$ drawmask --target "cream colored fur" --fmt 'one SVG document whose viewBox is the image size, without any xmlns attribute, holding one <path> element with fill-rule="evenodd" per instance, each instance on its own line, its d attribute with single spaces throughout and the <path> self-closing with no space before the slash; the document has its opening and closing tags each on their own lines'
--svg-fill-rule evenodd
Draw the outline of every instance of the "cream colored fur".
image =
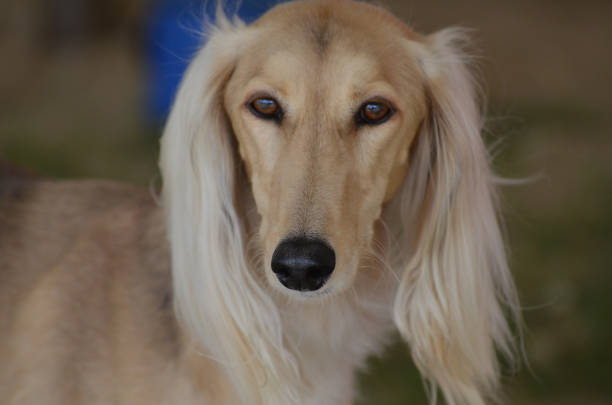
<svg viewBox="0 0 612 405">
<path fill-rule="evenodd" d="M 143 193 L 109 184 L 57 184 L 35 181 L 3 181 L 0 220 L 9 225 L 0 235 L 2 322 L 0 381 L 0 402 L 11 404 L 141 403 L 306 405 L 351 404 L 357 395 L 355 373 L 369 355 L 380 352 L 396 327 L 409 346 L 415 362 L 429 384 L 432 404 L 439 390 L 448 404 L 483 404 L 498 400 L 500 372 L 496 352 L 512 359 L 515 345 L 506 317 L 518 324 L 518 303 L 507 264 L 497 214 L 495 185 L 480 132 L 482 121 L 477 91 L 462 47 L 466 41 L 461 31 L 452 29 L 421 37 L 382 9 L 348 0 L 311 1 L 279 5 L 251 26 L 219 16 L 205 47 L 196 55 L 185 76 L 161 142 L 164 216 Z M 285 289 L 269 269 L 273 249 L 285 236 L 297 233 L 324 235 L 336 252 L 337 268 L 321 291 L 302 293 Z M 355 126 L 354 116 L 361 103 L 373 97 L 385 97 L 397 111 L 386 123 L 376 126 Z M 245 106 L 252 96 L 263 92 L 278 99 L 287 114 L 279 125 L 253 116 Z M 58 237 L 48 248 L 29 245 Z M 170 245 L 169 260 L 162 234 L 165 228 Z"/>
</svg>

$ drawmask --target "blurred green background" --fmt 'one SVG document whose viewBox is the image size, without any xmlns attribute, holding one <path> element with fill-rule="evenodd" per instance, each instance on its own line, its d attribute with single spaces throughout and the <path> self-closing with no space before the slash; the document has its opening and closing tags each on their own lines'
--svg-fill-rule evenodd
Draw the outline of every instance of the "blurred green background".
<svg viewBox="0 0 612 405">
<path fill-rule="evenodd" d="M 607 0 L 568 1 L 534 0 L 494 1 L 390 0 L 380 2 L 419 31 L 427 33 L 451 25 L 470 27 L 481 56 L 478 60 L 490 103 L 485 135 L 496 151 L 495 167 L 501 175 L 514 178 L 535 177 L 529 184 L 504 187 L 504 209 L 511 252 L 511 264 L 518 286 L 526 320 L 525 347 L 531 370 L 524 366 L 517 374 L 504 377 L 509 404 L 612 404 L 612 169 L 612 2 Z M 152 0 L 5 0 L 0 7 L 0 158 L 57 178 L 111 178 L 145 185 L 158 178 L 156 167 L 159 127 L 146 118 L 146 73 L 142 32 Z M 360 376 L 364 399 L 358 404 L 426 404 L 421 381 L 403 346 L 395 344 L 379 359 L 371 359 L 369 370 Z M 56 16 L 67 13 L 72 24 L 65 28 Z"/>
</svg>

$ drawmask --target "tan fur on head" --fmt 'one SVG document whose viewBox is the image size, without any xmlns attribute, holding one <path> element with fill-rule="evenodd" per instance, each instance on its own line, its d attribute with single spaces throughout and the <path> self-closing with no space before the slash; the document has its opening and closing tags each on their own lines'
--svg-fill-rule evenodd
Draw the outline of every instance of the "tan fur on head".
<svg viewBox="0 0 612 405">
<path fill-rule="evenodd" d="M 113 396 L 84 395 L 70 384 L 53 403 L 107 402 L 150 403 L 152 398 L 165 403 L 200 404 L 322 405 L 351 404 L 356 395 L 354 374 L 370 354 L 380 352 L 395 326 L 409 345 L 416 365 L 433 388 L 430 401 L 435 404 L 438 388 L 448 404 L 482 404 L 497 400 L 499 373 L 496 351 L 511 358 L 514 348 L 506 317 L 518 318 L 516 295 L 507 264 L 496 211 L 496 195 L 486 150 L 480 135 L 481 119 L 476 87 L 465 60 L 463 32 L 452 29 L 421 37 L 384 10 L 360 2 L 315 0 L 279 5 L 250 26 L 228 20 L 221 12 L 205 46 L 195 57 L 184 78 L 162 139 L 163 206 L 171 254 L 172 294 L 164 272 L 166 252 L 152 242 L 162 229 L 159 213 L 151 206 L 136 209 L 134 203 L 115 216 L 120 234 L 113 238 L 113 222 L 104 216 L 85 228 L 69 263 L 43 277 L 34 294 L 16 293 L 18 315 L 0 321 L 19 326 L 13 336 L 37 335 L 60 317 L 61 304 L 49 306 L 45 321 L 32 328 L 32 308 L 42 308 L 55 287 L 82 296 L 69 268 L 83 269 L 90 250 L 113 253 L 115 260 L 92 266 L 110 273 L 104 280 L 107 292 L 95 298 L 95 339 L 64 341 L 53 335 L 53 347 L 65 364 L 77 350 L 96 358 L 80 369 L 79 380 L 113 391 Z M 317 291 L 295 291 L 282 286 L 270 267 L 273 253 L 280 242 L 296 235 L 317 236 L 335 251 L 335 270 Z M 71 380 L 58 373 L 57 379 L 37 379 L 45 389 L 0 391 L 13 403 L 29 403 L 22 399 L 44 398 L 51 381 Z M 274 98 L 284 114 L 265 120 L 251 108 L 256 97 Z M 374 99 L 390 109 L 384 121 L 364 123 L 361 108 Z M 124 223 L 147 229 L 146 239 L 126 232 Z M 26 355 L 22 352 L 9 358 L 8 376 Z M 163 282 L 151 283 L 145 270 L 152 266 Z M 89 319 L 87 307 L 75 307 L 80 319 Z M 143 244 L 137 255 L 125 247 Z M 179 326 L 167 307 L 172 300 Z M 135 298 L 145 291 L 147 305 Z M 105 248 L 125 239 L 120 248 Z M 103 315 L 107 305 L 113 308 L 112 315 Z"/>
<path fill-rule="evenodd" d="M 278 6 L 250 27 L 236 28 L 225 22 L 191 67 L 178 98 L 163 141 L 163 167 L 173 249 L 178 308 L 185 321 L 203 339 L 210 340 L 217 354 L 228 361 L 230 370 L 247 370 L 244 375 L 230 371 L 249 394 L 259 393 L 269 404 L 300 398 L 302 352 L 289 341 L 271 288 L 296 297 L 276 280 L 269 267 L 272 251 L 283 238 L 296 233 L 323 235 L 336 251 L 337 267 L 323 291 L 328 306 L 350 289 L 361 287 L 358 278 L 380 236 L 375 234 L 375 223 L 383 218 L 393 237 L 385 253 L 391 269 L 402 277 L 395 301 L 394 319 L 411 346 L 415 360 L 424 375 L 441 388 L 449 403 L 482 403 L 495 392 L 498 375 L 495 347 L 508 354 L 512 344 L 500 301 L 516 310 L 516 300 L 508 271 L 494 205 L 494 191 L 485 148 L 480 137 L 481 119 L 474 86 L 459 45 L 462 32 L 447 30 L 429 37 L 419 37 L 386 12 L 361 3 L 312 1 Z M 385 125 L 356 128 L 352 119 L 360 104 L 372 97 L 385 97 L 398 111 Z M 256 93 L 274 96 L 286 112 L 281 126 L 255 117 L 245 106 Z M 242 223 L 234 206 L 246 194 L 236 190 L 240 167 L 237 160 L 243 160 L 258 215 L 251 227 Z M 260 259 L 254 269 L 245 250 L 246 238 L 255 238 Z"/>
</svg>

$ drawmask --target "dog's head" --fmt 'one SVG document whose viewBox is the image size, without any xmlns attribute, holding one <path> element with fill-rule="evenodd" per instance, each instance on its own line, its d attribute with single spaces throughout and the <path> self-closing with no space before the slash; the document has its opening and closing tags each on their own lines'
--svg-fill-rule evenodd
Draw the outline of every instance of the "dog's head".
<svg viewBox="0 0 612 405">
<path fill-rule="evenodd" d="M 287 363 L 284 373 L 291 373 L 291 355 L 278 350 L 284 346 L 279 316 L 268 289 L 313 301 L 339 294 L 352 287 L 366 261 L 376 255 L 401 276 L 393 310 L 396 325 L 412 346 L 414 360 L 425 375 L 441 386 L 447 399 L 479 403 L 493 390 L 498 373 L 494 346 L 508 352 L 510 338 L 499 300 L 515 303 L 495 211 L 492 179 L 480 133 L 481 124 L 476 91 L 459 45 L 462 33 L 450 29 L 427 37 L 418 35 L 387 12 L 367 4 L 347 0 L 295 2 L 276 7 L 252 25 L 232 24 L 222 18 L 185 76 L 162 141 L 162 169 L 172 248 L 175 290 L 179 312 L 204 340 L 217 333 L 217 344 L 226 357 L 240 350 L 242 359 L 254 356 L 271 368 Z M 247 233 L 254 233 L 259 266 L 253 266 L 246 244 Z"/>
<path fill-rule="evenodd" d="M 410 41 L 416 37 L 403 25 L 371 24 L 381 10 L 363 4 L 322 7 L 320 3 L 306 2 L 278 7 L 249 28 L 252 36 L 235 60 L 233 70 L 223 89 L 223 106 L 237 141 L 240 156 L 246 168 L 261 221 L 258 231 L 262 246 L 267 277 L 271 285 L 285 292 L 338 293 L 350 286 L 365 256 L 370 254 L 374 232 L 374 223 L 381 215 L 383 204 L 393 196 L 403 182 L 408 165 L 410 145 L 426 115 L 427 105 L 423 75 L 417 59 L 411 55 Z"/>
</svg>

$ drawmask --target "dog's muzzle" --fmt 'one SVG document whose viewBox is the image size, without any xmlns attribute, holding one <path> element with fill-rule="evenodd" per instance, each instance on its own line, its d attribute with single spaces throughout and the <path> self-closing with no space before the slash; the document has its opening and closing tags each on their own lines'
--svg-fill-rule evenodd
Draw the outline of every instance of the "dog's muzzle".
<svg viewBox="0 0 612 405">
<path fill-rule="evenodd" d="M 335 254 L 332 248 L 324 241 L 320 239 L 303 237 L 297 237 L 284 240 L 278 245 L 273 254 L 271 266 L 279 281 L 286 287 L 293 290 L 302 291 L 314 291 L 320 289 L 329 278 L 335 267 Z"/>
</svg>

